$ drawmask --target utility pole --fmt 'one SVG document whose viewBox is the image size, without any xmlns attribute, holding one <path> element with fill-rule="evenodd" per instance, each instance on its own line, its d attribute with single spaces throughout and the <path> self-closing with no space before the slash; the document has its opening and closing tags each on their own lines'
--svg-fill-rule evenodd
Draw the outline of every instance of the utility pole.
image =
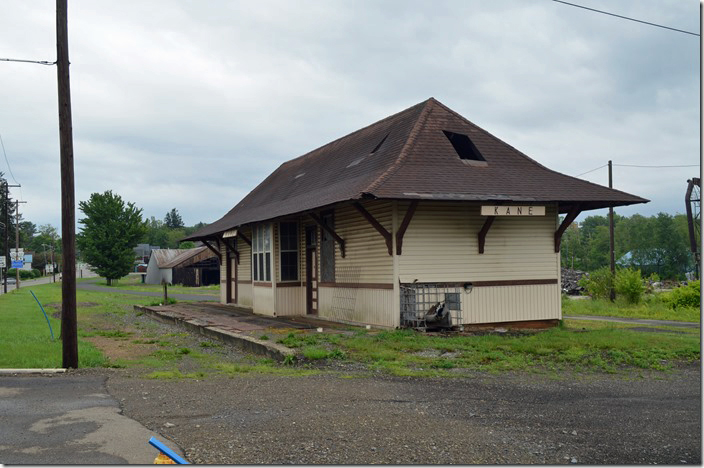
<svg viewBox="0 0 704 468">
<path fill-rule="evenodd" d="M 67 17 L 68 13 L 67 0 L 56 0 L 57 68 L 61 172 L 62 222 L 62 248 L 63 252 L 62 261 L 62 310 L 61 327 L 63 368 L 78 368 L 78 362 L 76 296 L 75 233 L 75 205 L 72 124 L 70 91 L 68 35 Z"/>
<path fill-rule="evenodd" d="M 612 282 L 610 290 L 610 300 L 613 302 L 615 299 L 615 291 L 613 283 L 615 280 L 615 256 L 614 252 L 615 248 L 614 235 L 614 215 L 613 206 L 609 206 L 609 231 L 610 253 L 610 269 L 612 277 Z M 608 168 L 609 188 L 613 188 L 612 173 L 612 162 L 610 159 L 608 162 Z"/>
<path fill-rule="evenodd" d="M 6 263 L 4 279 L 4 293 L 7 294 L 7 273 L 9 269 L 8 265 L 11 260 L 9 256 L 9 210 L 8 206 L 9 202 L 8 198 L 9 196 L 9 190 L 8 183 L 9 182 L 5 181 L 5 195 L 4 199 L 3 208 L 5 216 L 5 231 L 4 250 L 2 253 L 2 255 L 6 256 Z"/>
<path fill-rule="evenodd" d="M 20 260 L 19 249 L 19 221 L 20 217 L 19 212 L 19 203 L 26 203 L 26 201 L 22 201 L 16 200 L 16 220 L 15 224 L 16 236 L 16 260 Z M 16 268 L 16 289 L 20 289 L 20 268 Z"/>
</svg>

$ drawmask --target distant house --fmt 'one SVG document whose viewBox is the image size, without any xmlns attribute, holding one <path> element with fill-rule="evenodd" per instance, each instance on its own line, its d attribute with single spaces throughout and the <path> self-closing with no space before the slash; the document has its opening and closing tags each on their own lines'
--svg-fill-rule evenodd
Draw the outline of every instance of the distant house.
<svg viewBox="0 0 704 468">
<path fill-rule="evenodd" d="M 563 232 L 581 212 L 608 207 L 645 203 L 646 199 L 551 171 L 432 98 L 282 164 L 224 216 L 186 239 L 200 241 L 220 255 L 221 277 L 221 301 L 268 315 L 312 315 L 332 321 L 388 327 L 428 327 L 440 319 L 452 325 L 502 324 L 540 326 L 555 324 L 562 317 L 560 295 L 560 245 Z"/>
</svg>

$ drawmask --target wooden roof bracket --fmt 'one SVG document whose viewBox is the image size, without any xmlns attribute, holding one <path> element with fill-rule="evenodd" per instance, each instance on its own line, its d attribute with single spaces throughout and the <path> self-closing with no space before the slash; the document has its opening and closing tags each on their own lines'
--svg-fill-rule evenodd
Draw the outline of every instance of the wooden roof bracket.
<svg viewBox="0 0 704 468">
<path fill-rule="evenodd" d="M 396 234 L 396 254 L 401 256 L 402 252 L 402 248 L 403 238 L 408 227 L 413 217 L 419 203 L 419 200 L 413 200 L 407 210 L 403 220 Z"/>
<path fill-rule="evenodd" d="M 236 261 L 237 264 L 241 263 L 240 262 L 240 256 L 239 252 L 236 248 L 236 246 L 231 244 L 229 241 L 230 239 L 223 238 L 222 240 L 225 246 L 228 251 L 234 254 Z"/>
<path fill-rule="evenodd" d="M 582 211 L 582 206 L 578 204 L 573 206 L 554 234 L 555 253 L 560 253 L 561 239 L 564 232 L 567 228 Z"/>
<path fill-rule="evenodd" d="M 323 223 L 319 216 L 312 212 L 307 213 L 313 220 L 317 224 L 337 241 L 339 245 L 342 258 L 345 258 L 345 242 L 334 230 Z"/>
<path fill-rule="evenodd" d="M 219 259 L 221 259 L 221 254 L 219 250 L 214 247 L 205 239 L 201 239 L 201 242 L 212 251 L 216 254 Z M 215 241 L 218 242 L 218 248 L 219 246 L 219 242 L 216 238 Z"/>
<path fill-rule="evenodd" d="M 485 242 L 486 236 L 493 223 L 495 219 L 495 216 L 488 216 L 484 224 L 478 234 L 478 253 L 483 255 L 485 248 Z"/>
<path fill-rule="evenodd" d="M 384 228 L 360 203 L 356 202 L 352 204 L 359 212 L 382 236 L 385 240 L 389 255 L 393 255 L 392 244 L 392 237 L 391 233 Z"/>
<path fill-rule="evenodd" d="M 252 244 L 251 240 L 246 237 L 243 233 L 242 234 L 238 228 L 237 237 L 239 237 L 240 238 L 251 247 L 252 245 Z"/>
</svg>

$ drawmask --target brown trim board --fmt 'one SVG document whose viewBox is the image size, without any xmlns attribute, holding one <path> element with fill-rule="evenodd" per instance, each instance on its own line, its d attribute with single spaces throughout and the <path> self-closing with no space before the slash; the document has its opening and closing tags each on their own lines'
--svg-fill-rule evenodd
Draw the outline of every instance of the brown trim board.
<svg viewBox="0 0 704 468">
<path fill-rule="evenodd" d="M 366 289 L 393 289 L 395 285 L 388 283 L 348 283 L 326 282 L 319 282 L 318 285 L 320 287 L 332 287 L 343 288 Z"/>
<path fill-rule="evenodd" d="M 272 286 L 272 282 L 267 282 L 255 281 L 251 283 L 254 285 L 252 286 L 259 287 L 267 287 L 271 288 Z"/>
<path fill-rule="evenodd" d="M 303 284 L 299 281 L 297 282 L 277 282 L 276 285 L 277 288 L 286 287 L 301 287 L 302 285 Z"/>
</svg>

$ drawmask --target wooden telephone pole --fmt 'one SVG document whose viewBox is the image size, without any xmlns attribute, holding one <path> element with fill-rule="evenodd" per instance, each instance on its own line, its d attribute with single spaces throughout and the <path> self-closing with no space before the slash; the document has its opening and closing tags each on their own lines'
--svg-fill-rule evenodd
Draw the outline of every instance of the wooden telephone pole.
<svg viewBox="0 0 704 468">
<path fill-rule="evenodd" d="M 610 253 L 610 269 L 612 278 L 612 282 L 609 294 L 612 303 L 615 299 L 615 291 L 613 282 L 615 281 L 615 256 L 614 249 L 615 251 L 614 228 L 614 215 L 613 206 L 609 206 L 609 231 Z M 612 173 L 612 161 L 608 160 L 608 170 L 609 188 L 613 188 Z"/>
<path fill-rule="evenodd" d="M 72 124 L 70 93 L 68 43 L 67 18 L 67 0 L 56 0 L 57 66 L 60 144 L 62 213 L 62 248 L 63 252 L 62 263 L 62 302 L 61 325 L 63 368 L 78 368 L 78 362 L 76 296 L 75 237 L 75 205 L 73 157 Z"/>
</svg>

